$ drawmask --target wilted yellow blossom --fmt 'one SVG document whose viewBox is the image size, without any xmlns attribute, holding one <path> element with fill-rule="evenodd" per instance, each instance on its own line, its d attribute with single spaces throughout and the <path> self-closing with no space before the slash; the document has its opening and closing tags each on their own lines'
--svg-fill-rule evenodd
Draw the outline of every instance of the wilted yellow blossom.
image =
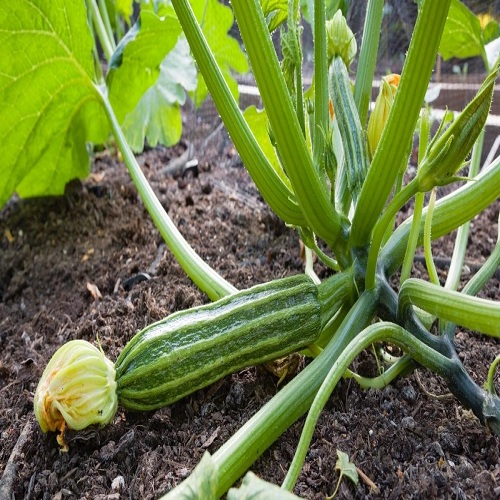
<svg viewBox="0 0 500 500">
<path fill-rule="evenodd" d="M 106 424 L 112 420 L 117 410 L 118 403 L 116 391 L 115 371 L 113 363 L 98 349 L 87 341 L 81 340 L 72 340 L 58 349 L 49 362 L 42 375 L 34 396 L 34 411 L 42 431 L 59 431 L 58 442 L 67 449 L 63 436 L 65 427 L 76 430 L 81 430 L 92 424 Z"/>
<path fill-rule="evenodd" d="M 368 142 L 370 157 L 373 157 L 379 142 L 393 104 L 400 79 L 400 75 L 396 74 L 391 74 L 382 78 L 380 89 L 374 108 L 369 120 L 367 135 L 368 135 Z"/>
</svg>

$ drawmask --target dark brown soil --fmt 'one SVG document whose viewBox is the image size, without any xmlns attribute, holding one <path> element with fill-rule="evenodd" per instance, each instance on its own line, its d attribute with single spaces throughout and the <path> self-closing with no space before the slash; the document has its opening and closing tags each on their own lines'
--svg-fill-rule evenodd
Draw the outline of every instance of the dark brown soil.
<svg viewBox="0 0 500 500">
<path fill-rule="evenodd" d="M 81 338 L 96 342 L 97 335 L 107 356 L 113 360 L 136 330 L 173 312 L 209 301 L 189 280 L 161 240 L 124 169 L 111 154 L 104 153 L 96 158 L 92 176 L 82 184 L 75 182 L 63 198 L 14 201 L 0 214 L 0 476 L 16 478 L 0 491 L 0 498 L 156 499 L 184 479 L 206 451 L 214 452 L 253 414 L 277 392 L 277 379 L 261 367 L 246 369 L 165 409 L 144 414 L 119 411 L 112 426 L 67 435 L 70 451 L 61 454 L 53 434 L 43 435 L 34 421 L 32 403 L 37 381 L 52 353 L 67 340 Z M 335 467 L 337 448 L 347 452 L 358 468 L 380 488 L 377 495 L 363 479 L 355 486 L 343 480 L 338 498 L 497 498 L 500 494 L 499 440 L 488 434 L 475 417 L 449 397 L 440 378 L 422 369 L 380 391 L 363 391 L 352 381 L 341 382 L 323 413 L 295 492 L 306 498 L 322 499 L 333 491 L 338 477 Z M 298 238 L 267 209 L 228 142 L 223 142 L 200 157 L 199 175 L 176 179 L 160 174 L 167 161 L 181 150 L 147 152 L 139 159 L 158 196 L 186 238 L 206 261 L 239 289 L 302 271 Z M 287 431 L 252 468 L 265 479 L 279 484 L 283 479 L 299 437 L 303 420 Z M 464 362 L 479 383 L 484 382 L 488 367 L 500 349 L 497 341 L 460 331 L 456 339 Z M 469 261 L 477 264 L 485 260 L 497 237 L 498 205 L 474 220 Z M 499 299 L 499 282 L 491 279 L 483 296 Z M 435 255 L 451 256 L 449 239 L 435 244 Z M 365 355 L 355 366 L 362 372 L 371 361 Z M 103 298 L 95 300 L 87 286 L 95 284 Z M 133 281 L 139 273 L 149 273 L 150 279 Z M 415 274 L 426 273 L 421 264 L 416 265 Z"/>
</svg>

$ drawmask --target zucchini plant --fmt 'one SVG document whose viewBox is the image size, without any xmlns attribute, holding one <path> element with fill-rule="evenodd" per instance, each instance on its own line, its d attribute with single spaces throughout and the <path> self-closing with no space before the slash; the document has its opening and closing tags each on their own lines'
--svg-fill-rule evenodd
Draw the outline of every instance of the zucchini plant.
<svg viewBox="0 0 500 500">
<path fill-rule="evenodd" d="M 321 283 L 314 274 L 279 280 L 238 292 L 195 254 L 166 215 L 140 170 L 123 130 L 118 102 L 131 96 L 112 96 L 112 82 L 120 78 L 114 67 L 127 57 L 119 45 L 111 55 L 106 87 L 96 74 L 91 53 L 94 46 L 84 2 L 28 0 L 0 5 L 0 48 L 12 52 L 21 43 L 26 55 L 17 59 L 0 58 L 0 139 L 7 145 L 3 172 L 7 172 L 2 201 L 16 189 L 23 195 L 37 194 L 30 184 L 30 170 L 53 163 L 57 170 L 72 157 L 81 161 L 86 155 L 85 143 L 104 140 L 110 127 L 131 175 L 156 225 L 186 272 L 215 303 L 175 314 L 138 332 L 113 364 L 96 347 L 74 340 L 56 352 L 42 376 L 35 395 L 35 411 L 42 430 L 58 430 L 63 446 L 65 426 L 79 430 L 93 423 L 110 423 L 119 404 L 132 409 L 153 409 L 168 404 L 230 372 L 302 349 L 313 360 L 211 457 L 206 455 L 191 477 L 168 494 L 167 498 L 196 498 L 196 491 L 210 492 L 209 497 L 220 497 L 288 427 L 307 412 L 303 433 L 282 488 L 292 490 L 302 466 L 318 416 L 341 377 L 352 376 L 364 387 L 381 387 L 420 364 L 442 376 L 457 399 L 494 433 L 500 436 L 500 401 L 493 387 L 494 365 L 485 388 L 477 384 L 461 363 L 453 341 L 458 326 L 500 338 L 500 303 L 476 297 L 500 264 L 499 241 L 481 269 L 458 291 L 470 220 L 495 201 L 500 193 L 500 157 L 480 170 L 482 140 L 499 70 L 498 54 L 490 49 L 495 37 L 472 21 L 476 31 L 462 33 L 475 39 L 485 62 L 486 78 L 476 95 L 452 123 L 443 122 L 433 136 L 423 103 L 438 51 L 450 51 L 441 34 L 457 21 L 453 16 L 475 17 L 457 0 L 422 0 L 402 74 L 385 78 L 373 111 L 368 120 L 384 0 L 369 0 L 360 51 L 341 11 L 327 17 L 324 0 L 297 1 L 232 0 L 231 4 L 265 109 L 268 134 L 257 134 L 246 114 L 241 113 L 227 80 L 228 65 L 216 57 L 200 25 L 196 2 L 173 0 L 153 24 L 169 18 L 167 44 L 173 47 L 181 30 L 236 148 L 266 202 L 285 223 L 294 228 L 308 249 L 329 269 L 332 276 Z M 448 280 L 442 285 L 433 272 L 431 241 L 459 228 Z M 349 371 L 351 361 L 371 344 L 379 345 L 386 365 L 383 375 L 371 381 Z M 314 36 L 314 84 L 304 89 L 299 19 L 306 5 Z M 431 281 L 410 277 L 416 246 L 423 244 Z M 419 151 L 418 167 L 414 176 L 406 169 L 417 127 Z M 393 230 L 396 213 L 414 199 L 414 213 Z M 279 61 L 269 31 L 282 29 L 283 59 Z M 148 70 L 134 90 L 136 97 L 156 82 Z M 459 186 L 445 197 L 435 202 L 435 187 L 451 184 Z M 397 345 L 403 354 L 398 358 L 383 355 L 385 344 Z M 350 80 L 350 64 L 358 57 L 354 87 Z M 22 147 L 32 135 L 41 142 L 28 150 Z M 158 72 L 162 57 L 149 64 Z M 22 95 L 31 77 L 29 96 Z M 56 125 L 42 129 L 51 119 Z M 423 195 L 431 193 L 427 207 Z M 3 19 L 17 19 L 13 25 Z"/>
</svg>

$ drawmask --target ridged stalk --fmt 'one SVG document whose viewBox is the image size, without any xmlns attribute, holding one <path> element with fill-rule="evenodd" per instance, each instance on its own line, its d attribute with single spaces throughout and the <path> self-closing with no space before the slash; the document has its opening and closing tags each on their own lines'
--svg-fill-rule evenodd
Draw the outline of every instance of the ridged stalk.
<svg viewBox="0 0 500 500">
<path fill-rule="evenodd" d="M 384 0 L 368 0 L 364 26 L 363 35 L 357 68 L 354 92 L 354 98 L 358 111 L 361 124 L 365 125 L 371 100 L 373 79 L 376 65 L 380 36 L 383 14 Z"/>
<path fill-rule="evenodd" d="M 295 196 L 282 181 L 260 148 L 241 112 L 221 72 L 192 10 L 188 1 L 184 0 L 173 0 L 172 3 L 194 56 L 207 85 L 208 89 L 224 123 L 246 167 L 260 192 L 273 211 L 284 221 L 289 224 L 302 227 L 307 226 L 307 222 L 295 200 Z"/>
<path fill-rule="evenodd" d="M 346 240 L 344 224 L 346 224 L 330 202 L 330 195 L 326 186 L 318 175 L 305 141 L 276 55 L 260 5 L 259 0 L 233 0 L 232 4 L 240 31 L 276 142 L 280 157 L 292 184 L 297 200 L 310 228 L 334 250 L 339 261 L 345 252 Z"/>
<path fill-rule="evenodd" d="M 419 13 L 393 106 L 363 187 L 355 212 L 351 233 L 351 243 L 353 247 L 364 247 L 369 244 L 371 232 L 389 196 L 401 165 L 407 161 L 406 157 L 432 71 L 451 0 L 425 0 Z"/>
<path fill-rule="evenodd" d="M 399 315 L 402 319 L 407 315 L 406 310 L 414 306 L 434 315 L 473 330 L 479 331 L 495 337 L 500 337 L 500 304 L 484 299 L 467 295 L 435 285 L 419 279 L 410 278 L 402 285 L 399 295 Z"/>
</svg>

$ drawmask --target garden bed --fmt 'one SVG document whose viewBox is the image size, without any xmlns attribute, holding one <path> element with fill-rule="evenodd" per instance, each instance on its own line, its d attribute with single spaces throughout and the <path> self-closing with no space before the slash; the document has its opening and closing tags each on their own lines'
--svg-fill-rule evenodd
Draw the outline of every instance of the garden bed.
<svg viewBox="0 0 500 500">
<path fill-rule="evenodd" d="M 89 180 L 71 183 L 64 197 L 11 202 L 0 215 L 0 434 L 0 475 L 4 475 L 0 498 L 158 498 L 185 478 L 207 450 L 213 453 L 279 389 L 276 378 L 260 366 L 248 368 L 163 410 L 141 414 L 119 411 L 112 426 L 67 434 L 69 453 L 60 453 L 54 434 L 42 435 L 33 417 L 32 404 L 37 381 L 52 353 L 66 340 L 81 338 L 99 343 L 112 361 L 135 331 L 173 312 L 209 301 L 189 280 L 161 240 L 125 170 L 111 153 L 98 154 Z M 322 499 L 336 488 L 336 449 L 346 451 L 353 462 L 378 488 L 377 494 L 364 479 L 356 486 L 343 480 L 339 498 L 497 498 L 500 494 L 499 442 L 468 412 L 447 395 L 446 387 L 436 376 L 421 369 L 381 391 L 365 391 L 349 380 L 340 383 L 322 415 L 295 492 L 303 497 Z M 238 289 L 303 271 L 298 237 L 265 206 L 229 141 L 219 136 L 217 143 L 198 151 L 199 168 L 175 179 L 163 173 L 165 165 L 183 149 L 150 151 L 141 156 L 140 163 L 165 208 L 188 241 L 204 259 Z M 302 427 L 303 419 L 289 429 L 255 464 L 252 470 L 265 479 L 280 484 L 292 458 Z M 456 337 L 461 358 L 477 382 L 484 382 L 489 364 L 499 352 L 499 342 L 461 330 Z M 497 237 L 498 203 L 473 221 L 465 278 L 487 257 Z M 376 368 L 367 354 L 356 362 L 356 371 L 374 376 Z M 435 256 L 450 257 L 452 241 L 447 239 L 434 243 Z M 483 296 L 498 299 L 500 282 L 493 278 L 483 292 Z M 417 261 L 414 275 L 425 275 L 425 268 Z M 318 265 L 317 274 L 325 278 L 324 269 Z"/>
</svg>

